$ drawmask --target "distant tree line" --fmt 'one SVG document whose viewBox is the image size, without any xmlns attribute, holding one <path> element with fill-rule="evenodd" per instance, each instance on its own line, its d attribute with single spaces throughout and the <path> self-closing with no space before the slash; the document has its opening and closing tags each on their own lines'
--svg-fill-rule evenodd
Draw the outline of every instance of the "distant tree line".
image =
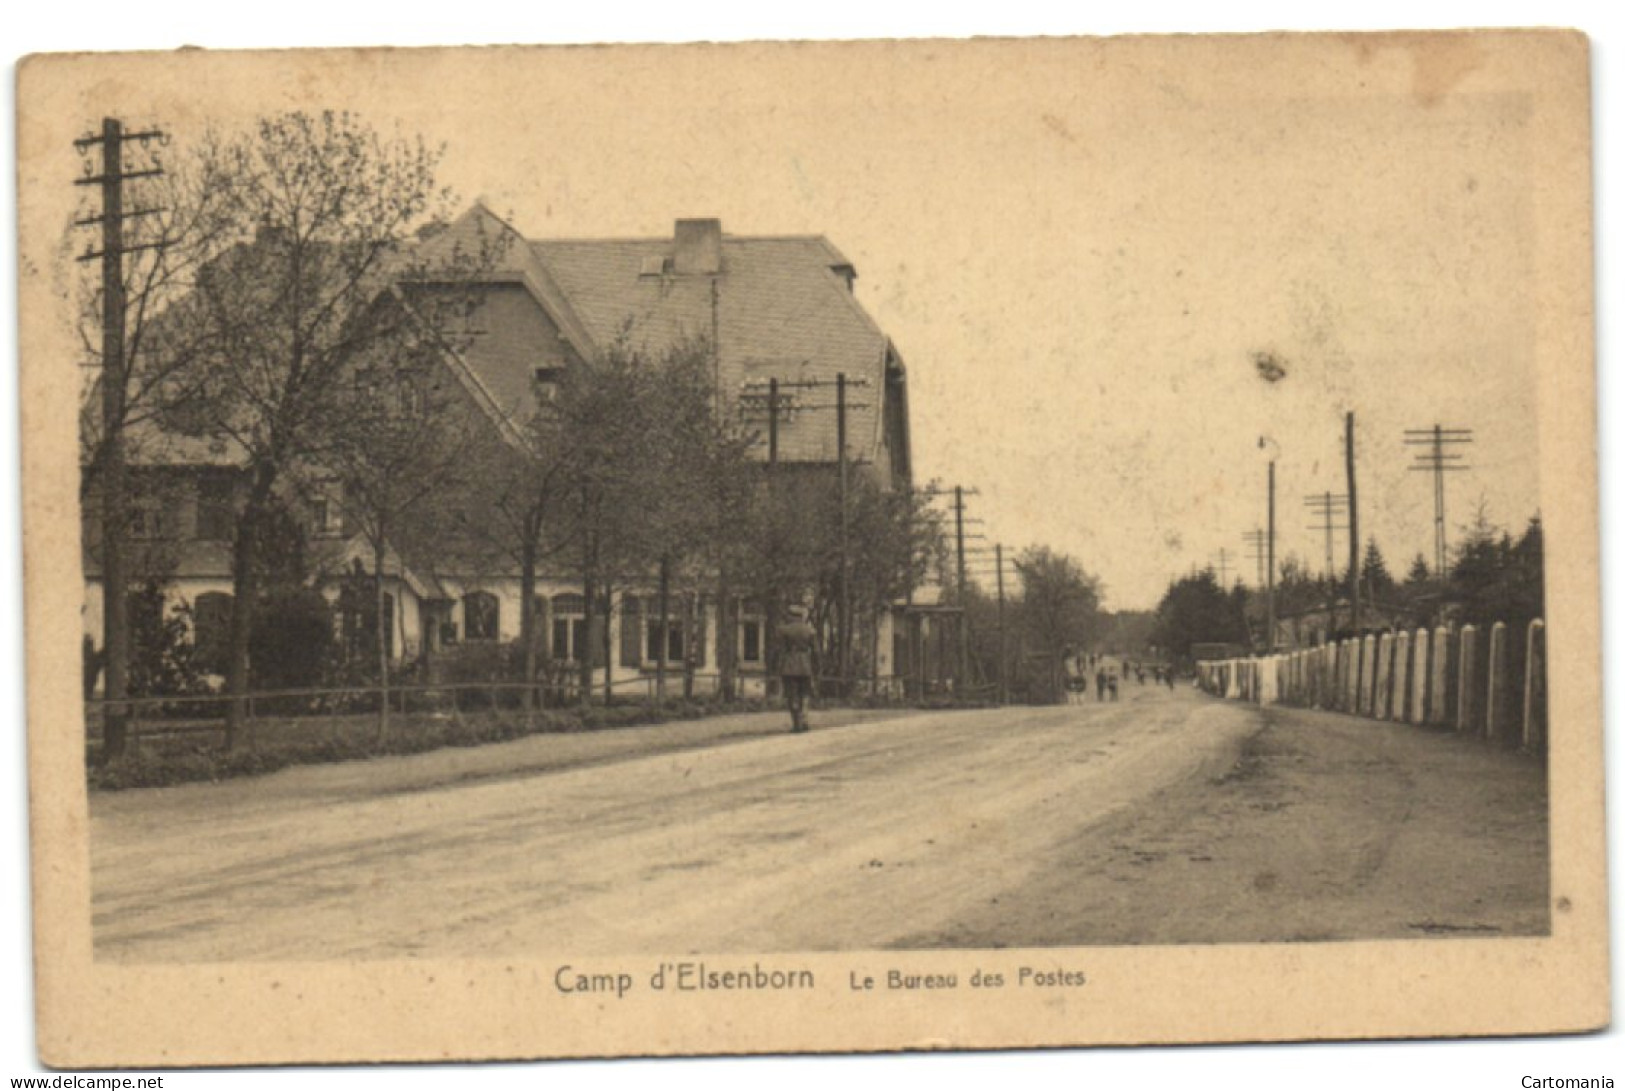
<svg viewBox="0 0 1625 1091">
<path fill-rule="evenodd" d="M 1375 539 L 1368 540 L 1362 559 L 1360 578 L 1363 630 L 1372 631 L 1398 625 L 1431 627 L 1440 623 L 1486 625 L 1500 620 L 1518 629 L 1544 614 L 1543 532 L 1539 515 L 1532 517 L 1518 536 L 1490 521 L 1482 508 L 1451 552 L 1450 569 L 1442 575 L 1431 571 L 1424 556 L 1418 552 L 1402 580 L 1395 580 Z M 1238 582 L 1230 588 L 1221 587 L 1213 571 L 1208 569 L 1171 581 L 1156 610 L 1153 640 L 1180 659 L 1189 659 L 1192 644 L 1213 643 L 1262 650 L 1267 609 L 1263 590 Z M 1280 563 L 1274 590 L 1277 619 L 1318 611 L 1330 616 L 1330 638 L 1337 639 L 1353 634 L 1346 569 L 1332 578 L 1311 574 L 1297 557 L 1289 556 Z"/>
</svg>

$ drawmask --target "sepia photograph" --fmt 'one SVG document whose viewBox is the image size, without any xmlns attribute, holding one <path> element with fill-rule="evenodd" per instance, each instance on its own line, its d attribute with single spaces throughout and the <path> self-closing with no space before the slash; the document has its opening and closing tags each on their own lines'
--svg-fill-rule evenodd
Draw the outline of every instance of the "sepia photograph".
<svg viewBox="0 0 1625 1091">
<path fill-rule="evenodd" d="M 1608 1024 L 1588 41 L 1575 31 L 1461 32 L 33 55 L 17 67 L 19 307 L 36 987 L 41 1057 L 67 1067 L 883 1050 L 1580 1032 Z"/>
</svg>

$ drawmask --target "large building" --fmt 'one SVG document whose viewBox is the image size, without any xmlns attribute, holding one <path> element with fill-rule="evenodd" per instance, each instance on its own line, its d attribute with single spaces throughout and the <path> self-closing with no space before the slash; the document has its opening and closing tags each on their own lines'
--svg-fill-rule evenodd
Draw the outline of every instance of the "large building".
<svg viewBox="0 0 1625 1091">
<path fill-rule="evenodd" d="M 497 268 L 481 277 L 465 334 L 443 360 L 494 435 L 515 437 L 548 397 L 563 373 L 617 345 L 648 353 L 696 339 L 710 346 L 720 413 L 760 411 L 769 379 L 782 382 L 776 456 L 782 465 L 832 466 L 837 458 L 835 413 L 800 411 L 802 399 L 830 402 L 837 374 L 859 391 L 846 418 L 847 458 L 854 471 L 889 489 L 911 483 L 906 372 L 896 349 L 854 298 L 855 267 L 821 236 L 732 236 L 714 219 L 679 220 L 667 238 L 531 240 L 478 204 L 422 246 L 426 256 L 499 241 Z M 167 604 L 189 603 L 196 647 L 217 650 L 230 609 L 233 452 L 221 442 L 162 435 L 141 445 L 144 474 L 162 486 L 147 490 L 137 532 L 162 560 Z M 456 556 L 398 555 L 391 549 L 383 567 L 393 658 L 405 661 L 446 645 L 498 644 L 519 638 L 522 620 L 518 572 Z M 661 645 L 643 588 L 618 589 L 604 622 L 585 619 L 579 573 L 543 570 L 537 583 L 537 610 L 547 657 L 559 664 L 612 653 L 611 674 L 616 682 L 632 682 L 652 670 Z M 668 659 L 714 670 L 721 641 L 732 641 L 732 658 L 744 678 L 764 668 L 767 636 L 761 611 L 737 610 L 732 633 L 718 633 L 715 604 L 696 594 L 678 603 L 683 613 L 664 636 Z M 347 576 L 371 570 L 373 550 L 345 524 L 342 497 L 315 492 L 296 501 L 319 584 L 337 603 Z M 895 616 L 878 618 L 863 676 L 888 677 L 895 673 Z M 86 633 L 99 642 L 101 591 L 92 534 L 88 532 Z"/>
</svg>

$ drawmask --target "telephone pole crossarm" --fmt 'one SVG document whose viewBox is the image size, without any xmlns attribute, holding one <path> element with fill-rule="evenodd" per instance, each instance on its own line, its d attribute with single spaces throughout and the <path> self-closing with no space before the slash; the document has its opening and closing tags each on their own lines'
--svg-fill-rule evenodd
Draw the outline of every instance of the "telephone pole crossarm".
<svg viewBox="0 0 1625 1091">
<path fill-rule="evenodd" d="M 1429 429 L 1405 429 L 1404 445 L 1417 449 L 1408 470 L 1430 472 L 1434 477 L 1435 525 L 1435 552 L 1434 569 L 1436 577 L 1441 579 L 1446 575 L 1448 554 L 1446 536 L 1444 475 L 1449 472 L 1460 472 L 1471 468 L 1465 461 L 1465 454 L 1445 448 L 1452 446 L 1463 446 L 1473 443 L 1473 430 L 1468 428 L 1447 428 L 1437 423 Z"/>
</svg>

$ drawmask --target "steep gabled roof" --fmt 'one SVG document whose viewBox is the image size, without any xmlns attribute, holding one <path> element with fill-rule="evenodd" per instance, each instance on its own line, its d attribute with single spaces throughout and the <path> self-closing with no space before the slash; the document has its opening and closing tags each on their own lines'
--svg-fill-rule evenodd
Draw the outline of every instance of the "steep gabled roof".
<svg viewBox="0 0 1625 1091">
<path fill-rule="evenodd" d="M 415 264 L 423 268 L 456 268 L 460 261 L 469 261 L 488 254 L 488 258 L 477 260 L 475 264 L 490 265 L 482 274 L 493 283 L 519 283 L 540 303 L 559 327 L 560 335 L 580 353 L 586 355 L 592 351 L 592 338 L 585 324 L 578 318 L 573 301 L 563 291 L 523 237 L 511 225 L 477 201 L 468 211 L 417 249 Z"/>
<path fill-rule="evenodd" d="M 702 341 L 715 347 L 717 376 L 723 392 L 749 423 L 766 431 L 765 394 L 740 398 L 750 382 L 823 383 L 819 389 L 784 387 L 779 437 L 781 460 L 827 462 L 836 460 L 835 378 L 843 372 L 849 380 L 848 452 L 855 461 L 881 461 L 888 340 L 851 294 L 852 263 L 822 236 L 719 236 L 720 268 L 714 273 L 683 272 L 675 259 L 675 238 L 528 240 L 478 202 L 467 213 L 419 247 L 412 263 L 420 267 L 450 266 L 495 248 L 496 260 L 483 277 L 490 285 L 478 312 L 479 331 L 452 353 L 480 402 L 508 426 L 522 423 L 534 410 L 534 371 L 561 363 L 567 353 L 583 359 L 618 347 L 654 354 L 686 342 Z"/>
<path fill-rule="evenodd" d="M 465 336 L 443 343 L 449 366 L 510 442 L 523 443 L 522 430 L 536 410 L 534 375 L 536 368 L 561 364 L 567 353 L 588 357 L 594 351 L 591 337 L 572 304 L 517 231 L 479 202 L 416 249 L 411 262 L 401 266 L 421 273 L 428 279 L 427 290 L 437 281 L 449 282 L 461 293 L 468 283 L 455 274 L 460 267 L 477 268 L 482 291 Z"/>
<path fill-rule="evenodd" d="M 821 236 L 741 237 L 721 236 L 721 269 L 716 275 L 675 272 L 672 268 L 673 239 L 534 240 L 529 246 L 569 300 L 599 350 L 623 342 L 629 349 L 654 352 L 689 339 L 714 342 L 721 388 L 736 399 L 745 382 L 773 377 L 788 382 L 815 380 L 831 384 L 843 371 L 854 384 L 849 392 L 848 445 L 854 460 L 878 459 L 887 341 L 853 297 L 845 273 L 851 263 Z M 833 461 L 836 456 L 835 392 L 832 386 L 822 389 L 785 389 L 786 406 L 822 407 L 805 412 L 790 411 L 781 421 L 779 451 L 785 461 Z M 765 413 L 758 411 L 747 419 L 766 429 Z"/>
<path fill-rule="evenodd" d="M 535 369 L 592 357 L 619 344 L 652 354 L 691 340 L 712 344 L 723 398 L 753 426 L 766 433 L 765 381 L 775 377 L 785 384 L 779 435 L 780 459 L 793 463 L 831 463 L 837 458 L 834 378 L 843 372 L 849 380 L 847 434 L 850 457 L 885 467 L 884 418 L 889 360 L 901 377 L 901 363 L 884 335 L 851 294 L 852 264 L 823 236 L 728 236 L 715 221 L 687 221 L 708 226 L 712 271 L 690 273 L 677 259 L 677 238 L 527 240 L 479 203 L 444 229 L 398 254 L 389 271 L 401 279 L 377 298 L 412 308 L 416 289 L 467 285 L 459 270 L 477 269 L 484 296 L 468 337 L 454 336 L 442 345 L 448 367 L 507 441 L 524 443 L 523 426 L 535 409 Z M 132 464 L 240 466 L 244 453 L 229 441 L 181 434 L 154 420 L 138 431 L 142 443 L 132 443 Z M 753 400 L 741 396 L 751 381 L 762 384 Z M 899 439 L 906 449 L 906 405 Z M 806 382 L 825 384 L 813 390 L 793 385 Z"/>
</svg>

